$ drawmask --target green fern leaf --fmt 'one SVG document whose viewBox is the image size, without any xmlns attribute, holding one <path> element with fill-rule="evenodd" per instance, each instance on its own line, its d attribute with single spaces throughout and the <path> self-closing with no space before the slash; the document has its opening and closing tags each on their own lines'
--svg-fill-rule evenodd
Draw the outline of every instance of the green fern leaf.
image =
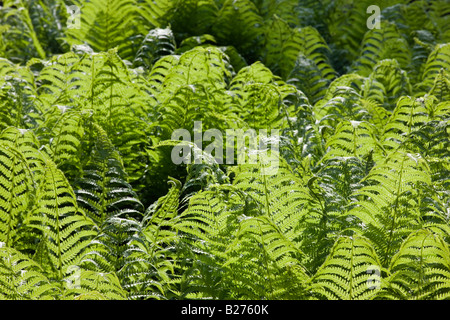
<svg viewBox="0 0 450 320">
<path fill-rule="evenodd" d="M 1 174 L 0 191 L 0 241 L 5 242 L 7 246 L 11 247 L 16 242 L 17 230 L 27 217 L 29 210 L 33 203 L 33 198 L 35 186 L 32 174 L 27 162 L 23 155 L 16 149 L 2 143 L 0 145 L 0 170 Z"/>
<path fill-rule="evenodd" d="M 176 45 L 174 37 L 171 29 L 168 28 L 164 29 L 152 29 L 145 37 L 139 49 L 133 62 L 133 66 L 137 67 L 141 66 L 147 69 L 151 69 L 151 67 L 157 60 L 163 56 L 168 55 L 174 54 Z"/>
<path fill-rule="evenodd" d="M 91 129 L 95 133 L 91 136 L 95 138 L 93 149 L 89 161 L 81 168 L 82 176 L 78 178 L 75 184 L 78 188 L 74 191 L 77 196 L 77 201 L 85 210 L 88 216 L 96 223 L 98 227 L 102 226 L 105 220 L 113 216 L 130 217 L 135 217 L 137 218 L 141 216 L 142 205 L 134 192 L 128 182 L 121 158 L 104 131 L 101 127 L 93 123 Z"/>
<path fill-rule="evenodd" d="M 218 13 L 217 18 L 212 27 L 212 35 L 216 37 L 220 43 L 231 45 L 237 49 L 246 59 L 250 56 L 252 61 L 256 60 L 257 54 L 260 44 L 260 38 L 263 33 L 263 21 L 261 16 L 259 15 L 258 10 L 252 1 L 248 0 L 225 0 Z M 233 29 L 229 27 L 233 25 Z"/>
<path fill-rule="evenodd" d="M 51 283 L 44 273 L 42 269 L 37 263 L 15 249 L 5 246 L 4 243 L 0 243 L 0 299 L 5 300 L 48 300 L 57 298 L 60 294 L 60 290 L 55 284 Z"/>
<path fill-rule="evenodd" d="M 321 78 L 331 80 L 335 74 L 333 69 L 329 64 L 325 52 L 329 49 L 325 42 L 316 29 L 311 27 L 307 27 L 300 29 L 292 29 L 282 20 L 275 16 L 271 25 L 268 29 L 266 40 L 266 54 L 263 62 L 276 73 L 281 75 L 285 80 L 291 72 L 300 54 L 304 55 L 308 59 L 314 62 L 320 71 Z"/>
<path fill-rule="evenodd" d="M 338 238 L 325 262 L 311 279 L 312 294 L 331 300 L 366 300 L 375 298 L 380 288 L 381 279 L 380 276 L 380 263 L 377 254 L 369 240 L 361 236 L 351 237 L 343 237 Z"/>
<path fill-rule="evenodd" d="M 72 28 L 67 30 L 66 33 L 69 44 L 76 45 L 86 43 L 97 52 L 104 52 L 116 47 L 124 59 L 132 59 L 135 55 L 134 49 L 129 47 L 133 45 L 130 39 L 132 35 L 139 32 L 133 22 L 133 18 L 137 17 L 133 0 L 98 0 L 86 2 L 77 0 L 75 3 L 80 9 L 81 14 L 80 21 L 80 28 Z"/>
<path fill-rule="evenodd" d="M 353 68 L 358 74 L 365 76 L 369 75 L 378 61 L 386 59 L 396 59 L 398 62 L 401 68 L 405 69 L 411 61 L 411 53 L 407 42 L 399 33 L 395 25 L 389 22 L 381 21 L 381 29 L 373 29 L 366 32 L 362 44 L 360 56 L 355 62 Z"/>
<path fill-rule="evenodd" d="M 440 73 L 441 69 L 446 70 L 450 70 L 450 44 L 438 44 L 435 48 L 429 55 L 425 65 L 423 74 L 422 81 L 417 89 L 421 89 L 427 93 L 433 86 L 434 82 L 436 78 Z"/>
<path fill-rule="evenodd" d="M 358 199 L 348 212 L 348 216 L 357 216 L 361 221 L 359 227 L 364 234 L 368 238 L 376 245 L 376 249 L 384 266 L 388 264 L 392 257 L 399 248 L 404 237 L 411 232 L 420 228 L 422 223 L 419 210 L 421 184 L 430 185 L 431 181 L 430 169 L 424 159 L 417 155 L 397 151 L 389 155 L 385 161 L 375 165 L 364 180 L 368 185 L 360 189 L 355 195 Z"/>
<path fill-rule="evenodd" d="M 406 72 L 400 68 L 400 66 L 396 60 L 386 59 L 387 60 L 382 60 L 375 65 L 372 72 L 364 84 L 364 89 L 363 94 L 365 98 L 374 100 L 382 104 L 388 110 L 392 110 L 398 100 L 402 96 L 412 95 L 412 88 Z"/>
<path fill-rule="evenodd" d="M 70 265 L 76 264 L 82 253 L 92 237 L 96 235 L 92 221 L 86 217 L 77 205 L 74 193 L 63 173 L 58 169 L 54 163 L 48 160 L 45 170 L 43 179 L 36 193 L 36 201 L 31 214 L 24 223 L 33 229 L 38 230 L 42 233 L 36 254 L 36 260 L 42 261 L 42 265 L 49 274 L 50 277 L 60 280 L 63 278 L 63 269 Z"/>
<path fill-rule="evenodd" d="M 31 170 L 35 183 L 39 184 L 43 176 L 45 164 L 45 156 L 39 151 L 41 145 L 33 131 L 28 129 L 19 129 L 15 127 L 9 127 L 1 132 L 0 136 L 0 140 L 6 147 L 6 145 L 14 149 L 16 149 L 23 155 L 26 160 L 30 170 Z"/>
<path fill-rule="evenodd" d="M 392 299 L 417 299 L 421 300 L 438 299 L 447 299 L 450 295 L 450 252 L 447 243 L 439 236 L 426 229 L 421 229 L 409 235 L 402 244 L 398 252 L 392 259 L 389 270 L 390 274 L 385 289 L 386 293 L 385 296 Z"/>
<path fill-rule="evenodd" d="M 393 112 L 385 127 L 380 140 L 384 148 L 388 150 L 394 150 L 405 140 L 405 136 L 415 131 L 429 120 L 429 111 L 434 103 L 433 98 L 429 98 L 427 97 L 414 99 L 405 95 L 399 99 Z"/>
<path fill-rule="evenodd" d="M 325 147 L 328 151 L 323 159 L 324 160 L 336 157 L 359 157 L 361 159 L 371 152 L 373 153 L 373 157 L 376 162 L 384 157 L 384 153 L 377 139 L 376 130 L 369 122 L 361 121 L 350 121 L 342 121 L 337 127 L 333 136 L 328 139 Z"/>
<path fill-rule="evenodd" d="M 126 291 L 123 289 L 117 276 L 114 272 L 104 273 L 96 272 L 82 269 L 76 266 L 72 268 L 72 274 L 70 274 L 62 281 L 66 281 L 67 288 L 64 292 L 64 294 L 61 299 L 66 300 L 125 300 L 127 296 Z"/>
</svg>

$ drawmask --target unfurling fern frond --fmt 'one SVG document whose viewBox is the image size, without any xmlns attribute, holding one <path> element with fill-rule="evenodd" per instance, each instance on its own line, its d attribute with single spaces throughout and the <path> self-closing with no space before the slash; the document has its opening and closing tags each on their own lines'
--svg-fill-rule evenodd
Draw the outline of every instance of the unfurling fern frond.
<svg viewBox="0 0 450 320">
<path fill-rule="evenodd" d="M 447 243 L 438 235 L 426 229 L 420 229 L 407 237 L 400 248 L 398 252 L 392 259 L 389 269 L 390 274 L 383 291 L 383 296 L 392 299 L 423 300 L 448 299 L 450 296 L 450 251 Z"/>
<path fill-rule="evenodd" d="M 311 290 L 313 295 L 323 299 L 336 300 L 365 300 L 375 298 L 380 288 L 381 282 L 380 273 L 380 262 L 371 242 L 366 238 L 359 236 L 351 237 L 343 236 L 338 238 L 331 250 L 329 255 L 323 264 L 311 279 Z"/>
<path fill-rule="evenodd" d="M 15 249 L 6 246 L 0 241 L 0 300 L 45 300 L 54 299 L 58 297 L 61 291 L 58 286 L 50 282 L 39 265 L 28 257 Z"/>
</svg>

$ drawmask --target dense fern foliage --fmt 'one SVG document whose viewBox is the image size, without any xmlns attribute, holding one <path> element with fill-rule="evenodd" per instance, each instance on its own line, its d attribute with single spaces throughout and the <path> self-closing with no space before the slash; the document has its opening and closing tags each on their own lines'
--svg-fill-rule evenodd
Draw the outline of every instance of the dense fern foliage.
<svg viewBox="0 0 450 320">
<path fill-rule="evenodd" d="M 0 299 L 410 299 L 450 299 L 450 3 L 446 0 L 325 0 L 321 1 L 265 0 L 8 0 L 0 2 Z M 255 141 L 267 148 L 245 156 L 230 154 L 216 134 L 229 131 L 256 132 Z M 172 134 L 179 128 L 192 140 L 182 145 L 194 161 L 173 162 L 173 149 L 180 146 Z M 371 4 L 380 7 L 379 23 L 370 28 Z"/>
</svg>

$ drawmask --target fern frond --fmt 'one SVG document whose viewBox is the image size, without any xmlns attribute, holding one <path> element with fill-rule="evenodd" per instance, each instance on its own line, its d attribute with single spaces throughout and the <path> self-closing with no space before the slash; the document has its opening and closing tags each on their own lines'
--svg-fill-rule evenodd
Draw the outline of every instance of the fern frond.
<svg viewBox="0 0 450 320">
<path fill-rule="evenodd" d="M 175 227 L 177 221 L 181 184 L 178 180 L 172 179 L 170 181 L 171 187 L 166 195 L 161 197 L 151 205 L 147 209 L 141 223 L 142 233 L 136 233 L 136 238 L 131 242 L 128 250 L 124 253 L 126 257 L 124 266 L 120 273 L 123 279 L 124 287 L 128 292 L 128 298 L 133 299 L 169 299 L 171 292 L 176 291 L 172 284 L 174 276 L 176 260 L 177 260 L 174 244 L 178 241 L 178 237 Z"/>
<path fill-rule="evenodd" d="M 137 10 L 141 18 L 145 23 L 148 27 L 148 29 L 158 28 L 165 27 L 165 25 L 169 19 L 168 14 L 172 8 L 176 5 L 176 1 L 172 0 L 157 0 L 159 1 L 151 0 L 143 0 L 138 3 Z"/>
<path fill-rule="evenodd" d="M 311 286 L 312 294 L 331 300 L 367 300 L 376 298 L 381 282 L 380 273 L 380 262 L 371 242 L 366 238 L 359 236 L 351 237 L 343 236 L 338 238 L 331 250 L 329 255 L 323 264 L 311 279 Z"/>
<path fill-rule="evenodd" d="M 376 129 L 369 122 L 363 121 L 350 121 L 346 120 L 341 122 L 337 127 L 333 136 L 329 138 L 325 147 L 328 149 L 324 159 L 328 159 L 334 157 L 361 157 L 365 156 L 370 152 L 374 152 L 375 158 L 375 162 L 382 154 L 376 136 Z"/>
<path fill-rule="evenodd" d="M 80 72 L 76 72 L 75 69 L 80 60 L 80 56 L 72 52 L 69 52 L 65 54 L 52 57 L 51 60 L 45 63 L 36 80 L 40 85 L 38 90 L 40 98 L 46 102 L 47 108 L 53 105 L 58 105 L 70 107 L 77 107 L 79 104 L 77 99 L 84 91 L 88 90 L 85 83 L 83 83 L 86 77 L 86 75 Z M 79 84 L 84 84 L 83 87 Z"/>
<path fill-rule="evenodd" d="M 331 158 L 320 163 L 317 167 L 320 168 L 317 172 L 315 176 L 318 180 L 318 184 L 323 191 L 323 196 L 326 200 L 328 208 L 337 211 L 344 211 L 349 203 L 355 199 L 352 197 L 357 191 L 365 185 L 363 180 L 371 170 L 375 164 L 371 150 L 370 152 L 362 157 L 339 157 Z"/>
<path fill-rule="evenodd" d="M 390 275 L 387 281 L 384 297 L 394 299 L 422 300 L 437 299 L 448 299 L 450 295 L 450 252 L 447 243 L 439 236 L 426 229 L 420 229 L 408 236 L 402 244 L 398 252 L 393 258 L 389 268 Z"/>
<path fill-rule="evenodd" d="M 6 243 L 6 246 L 11 247 L 16 241 L 17 230 L 27 217 L 29 210 L 33 203 L 35 186 L 32 174 L 27 162 L 22 153 L 13 147 L 0 143 L 0 171 L 1 175 L 0 184 L 0 241 Z"/>
<path fill-rule="evenodd" d="M 365 98 L 374 100 L 382 104 L 388 110 L 392 110 L 400 97 L 410 95 L 412 94 L 412 87 L 406 71 L 402 70 L 397 60 L 389 59 L 385 59 L 377 63 L 374 67 L 372 72 L 364 84 L 363 94 Z"/>
<path fill-rule="evenodd" d="M 260 44 L 260 39 L 263 34 L 263 19 L 259 14 L 258 10 L 252 1 L 248 0 L 225 0 L 217 15 L 215 22 L 212 27 L 212 34 L 217 38 L 219 42 L 227 45 L 231 45 L 237 49 L 246 59 L 253 61 L 257 61 L 258 51 Z M 234 26 L 231 28 L 228 26 Z"/>
<path fill-rule="evenodd" d="M 81 145 L 85 130 L 85 115 L 82 113 L 77 111 L 67 110 L 63 107 L 56 107 L 49 117 L 47 121 L 37 130 L 37 134 L 41 137 L 42 144 L 49 143 L 49 148 L 52 153 L 52 158 L 56 165 L 62 170 L 70 180 L 79 175 L 80 171 Z M 51 127 L 51 131 L 46 131 Z"/>
<path fill-rule="evenodd" d="M 14 27 L 9 35 L 9 41 L 10 45 L 7 46 L 6 51 L 13 57 L 22 57 L 25 59 L 29 59 L 36 56 L 42 59 L 46 59 L 46 53 L 38 37 L 32 20 L 30 16 L 30 3 L 23 3 L 22 0 L 5 0 L 2 8 L 5 12 L 5 20 Z M 30 41 L 33 45 L 32 49 L 27 47 Z M 11 46 L 16 40 L 16 46 Z M 26 52 L 19 52 L 23 48 Z M 21 48 L 18 51 L 17 48 Z"/>
<path fill-rule="evenodd" d="M 278 225 L 269 216 L 255 217 L 243 216 L 235 239 L 226 252 L 229 257 L 225 264 L 230 270 L 232 280 L 230 286 L 235 292 L 233 298 L 261 299 L 268 298 L 273 299 L 287 297 L 293 297 L 300 299 L 305 292 L 305 283 L 308 278 L 306 271 L 299 262 L 300 250 L 289 238 L 285 232 L 285 225 Z M 288 279 L 295 279 L 293 283 L 289 283 Z"/>
<path fill-rule="evenodd" d="M 353 68 L 358 74 L 365 76 L 369 75 L 378 61 L 386 59 L 396 59 L 398 62 L 401 68 L 405 69 L 411 61 L 411 54 L 409 46 L 406 40 L 401 35 L 394 24 L 381 20 L 381 29 L 373 29 L 366 32 L 362 44 L 360 56 L 355 62 Z"/>
<path fill-rule="evenodd" d="M 425 97 L 416 99 L 406 96 L 399 99 L 395 108 L 385 127 L 380 140 L 384 148 L 390 150 L 395 150 L 407 135 L 415 131 L 429 120 L 429 110 L 434 102 L 432 97 Z"/>
<path fill-rule="evenodd" d="M 392 257 L 399 248 L 403 239 L 413 231 L 419 229 L 422 224 L 419 208 L 419 204 L 421 200 L 420 191 L 423 185 L 431 185 L 431 176 L 429 167 L 423 158 L 417 155 L 397 151 L 390 154 L 385 161 L 375 165 L 363 181 L 367 184 L 354 195 L 358 200 L 348 212 L 348 216 L 355 216 L 361 220 L 359 227 L 363 234 L 373 242 L 384 266 L 388 264 Z"/>
<path fill-rule="evenodd" d="M 126 300 L 127 295 L 125 290 L 122 287 L 118 278 L 114 272 L 104 273 L 81 269 L 77 266 L 70 268 L 67 276 L 62 280 L 66 282 L 67 289 L 64 292 L 62 299 L 67 300 Z"/>
<path fill-rule="evenodd" d="M 182 1 L 178 0 L 172 2 L 175 4 L 171 7 L 167 7 L 165 15 L 166 16 L 171 27 L 175 34 L 177 39 L 183 39 L 192 36 L 197 36 L 205 33 L 209 33 L 217 19 L 219 11 L 218 7 L 219 3 L 214 0 L 184 0 Z"/>
<path fill-rule="evenodd" d="M 225 88 L 231 76 L 230 70 L 230 66 L 227 60 L 229 58 L 220 49 L 213 47 L 197 47 L 181 55 L 177 63 L 171 71 L 164 79 L 163 86 L 166 91 L 165 95 L 172 93 L 179 87 L 185 85 L 195 85 L 200 84 L 206 87 L 216 89 Z"/>
<path fill-rule="evenodd" d="M 445 69 L 441 69 L 439 73 L 436 77 L 433 86 L 430 90 L 429 94 L 432 95 L 436 96 L 441 102 L 448 101 L 450 100 L 450 75 L 443 70 Z"/>
<path fill-rule="evenodd" d="M 104 52 L 117 47 L 122 58 L 131 60 L 135 55 L 135 51 L 131 38 L 132 35 L 140 31 L 135 29 L 138 25 L 133 24 L 133 19 L 137 17 L 133 0 L 97 0 L 88 2 L 78 0 L 74 3 L 79 6 L 81 14 L 80 21 L 80 27 L 68 29 L 66 33 L 69 44 L 76 45 L 86 43 L 97 52 Z M 133 44 L 136 48 L 137 44 Z"/>
<path fill-rule="evenodd" d="M 0 243 L 0 299 L 5 300 L 52 300 L 58 297 L 60 293 L 60 289 L 45 276 L 41 267 L 34 261 L 15 249 L 5 246 L 4 243 Z"/>
<path fill-rule="evenodd" d="M 27 67 L 23 67 L 17 66 L 8 60 L 0 58 L 0 131 L 9 126 L 14 126 L 29 129 L 37 125 L 42 119 L 43 108 L 42 103 L 37 96 L 35 80 L 32 71 Z"/>
<path fill-rule="evenodd" d="M 132 240 L 135 239 L 135 235 L 141 233 L 140 223 L 136 220 L 112 216 L 104 221 L 101 227 L 101 231 L 95 238 L 91 240 L 79 262 L 80 267 L 87 270 L 102 272 L 117 272 L 120 280 L 121 278 L 119 272 L 124 267 L 126 257 L 125 252 L 129 250 L 129 246 Z"/>
<path fill-rule="evenodd" d="M 125 218 L 126 217 L 141 217 L 142 205 L 137 196 L 128 182 L 125 170 L 120 156 L 112 144 L 105 132 L 99 125 L 92 123 L 90 128 L 93 132 L 92 136 L 95 140 L 93 142 L 93 150 L 87 163 L 81 168 L 82 176 L 75 180 L 77 201 L 85 210 L 87 215 L 101 228 L 105 220 L 113 216 Z"/>
<path fill-rule="evenodd" d="M 33 229 L 38 230 L 42 233 L 38 246 L 35 259 L 39 261 L 51 278 L 61 280 L 63 277 L 63 268 L 77 263 L 83 251 L 91 239 L 96 233 L 94 226 L 91 220 L 87 218 L 77 205 L 75 196 L 72 188 L 63 174 L 50 159 L 46 165 L 43 179 L 36 193 L 36 201 L 31 214 L 24 223 Z"/>
<path fill-rule="evenodd" d="M 367 30 L 367 20 L 369 16 L 366 11 L 369 6 L 374 3 L 369 0 L 362 0 L 349 2 L 345 0 L 338 0 L 336 1 L 327 1 L 321 4 L 312 1 L 315 13 L 319 10 L 324 12 L 318 16 L 325 21 L 326 31 L 338 48 L 342 48 L 342 53 L 336 57 L 345 61 L 336 61 L 344 66 L 350 63 L 358 57 L 361 42 Z M 382 5 L 382 1 L 377 1 L 377 5 Z"/>
<path fill-rule="evenodd" d="M 241 283 L 248 287 L 249 292 L 243 294 L 248 297 L 281 297 L 287 295 L 301 296 L 304 288 L 301 283 L 306 279 L 306 272 L 300 262 L 304 255 L 297 240 L 300 235 L 299 223 L 306 214 L 303 207 L 306 203 L 309 196 L 298 180 L 289 170 L 281 158 L 278 170 L 273 176 L 260 175 L 263 171 L 262 162 L 257 165 L 239 165 L 230 171 L 236 176 L 232 185 L 246 194 L 248 205 L 242 208 L 242 214 L 236 239 L 228 248 L 231 258 L 226 265 L 237 270 L 231 272 L 236 276 L 235 272 L 241 272 L 247 275 L 248 281 L 240 277 L 233 281 L 233 285 L 237 286 Z M 282 289 L 278 286 L 282 283 L 286 286 L 283 278 L 289 270 L 296 270 L 296 276 L 303 280 L 298 284 Z M 266 277 L 269 281 L 269 288 L 267 293 L 262 294 L 259 290 L 260 281 L 255 281 L 259 277 Z M 241 248 L 249 248 L 249 252 L 243 253 Z"/>
<path fill-rule="evenodd" d="M 162 29 L 157 28 L 150 30 L 143 40 L 141 46 L 137 52 L 133 62 L 133 66 L 136 67 L 142 66 L 146 69 L 150 70 L 153 65 L 157 60 L 163 56 L 168 55 L 174 54 L 176 45 L 174 37 L 172 30 L 168 28 Z"/>
<path fill-rule="evenodd" d="M 28 129 L 19 129 L 15 127 L 9 127 L 2 131 L 0 135 L 0 139 L 1 143 L 19 151 L 25 158 L 32 173 L 35 183 L 39 184 L 42 178 L 44 170 L 45 164 L 45 156 L 40 152 L 41 145 L 33 131 Z"/>
<path fill-rule="evenodd" d="M 359 93 L 350 87 L 337 87 L 333 94 L 332 98 L 327 101 L 323 99 L 317 102 L 314 106 L 313 110 L 315 117 L 321 125 L 332 130 L 327 130 L 327 134 L 323 133 L 324 138 L 327 139 L 332 133 L 337 126 L 342 120 L 359 121 L 368 120 L 370 117 L 369 111 L 365 108 L 364 101 Z"/>
<path fill-rule="evenodd" d="M 429 55 L 425 65 L 424 70 L 422 77 L 422 82 L 418 86 L 417 91 L 422 90 L 427 93 L 433 86 L 435 80 L 439 75 L 442 69 L 445 70 L 450 70 L 450 44 L 448 43 L 446 44 L 438 44 L 434 49 Z"/>
<path fill-rule="evenodd" d="M 297 60 L 299 55 L 303 55 L 308 59 L 314 62 L 320 71 L 321 78 L 330 80 L 335 77 L 335 72 L 329 63 L 325 53 L 329 48 L 317 30 L 312 27 L 307 27 L 300 29 L 292 29 L 282 20 L 275 16 L 271 25 L 268 29 L 266 37 L 266 52 L 263 62 L 272 69 L 274 73 L 278 74 L 285 80 L 291 72 Z"/>
</svg>

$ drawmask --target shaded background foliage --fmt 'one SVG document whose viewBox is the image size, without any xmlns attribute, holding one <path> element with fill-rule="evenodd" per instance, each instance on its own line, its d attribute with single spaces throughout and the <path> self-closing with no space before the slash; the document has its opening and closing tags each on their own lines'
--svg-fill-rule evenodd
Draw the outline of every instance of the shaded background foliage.
<svg viewBox="0 0 450 320">
<path fill-rule="evenodd" d="M 449 203 L 450 27 L 450 6 L 447 0 L 375 1 L 381 9 L 381 28 L 367 29 L 367 10 L 374 1 L 210 0 L 61 0 L 1 1 L 0 14 L 0 299 L 444 299 L 450 298 Z M 200 163 L 173 165 L 171 132 L 182 127 L 194 135 L 194 121 L 202 121 L 202 130 L 253 129 L 280 130 L 279 151 L 269 154 L 280 162 L 277 174 L 265 175 L 267 164 L 261 159 L 255 164 L 222 165 L 194 145 L 189 145 Z M 70 28 L 73 18 L 66 9 L 67 5 L 80 8 L 79 28 Z"/>
</svg>

